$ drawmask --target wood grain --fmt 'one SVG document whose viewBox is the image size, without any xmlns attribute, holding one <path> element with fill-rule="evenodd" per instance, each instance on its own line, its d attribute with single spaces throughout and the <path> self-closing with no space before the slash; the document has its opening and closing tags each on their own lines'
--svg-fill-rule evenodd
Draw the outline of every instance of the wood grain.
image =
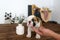
<svg viewBox="0 0 60 40">
<path fill-rule="evenodd" d="M 24 25 L 25 29 L 24 29 L 25 31 L 24 35 L 17 35 L 16 32 L 16 26 L 19 24 L 0 24 L 0 40 L 55 40 L 53 38 L 49 37 L 43 37 L 42 35 L 41 39 L 37 39 L 35 38 L 35 34 L 36 33 L 32 32 L 32 37 L 31 38 L 27 38 L 26 36 L 27 32 L 27 28 L 26 23 L 22 24 Z M 60 24 L 47 23 L 43 23 L 44 27 L 48 28 L 60 34 Z"/>
</svg>

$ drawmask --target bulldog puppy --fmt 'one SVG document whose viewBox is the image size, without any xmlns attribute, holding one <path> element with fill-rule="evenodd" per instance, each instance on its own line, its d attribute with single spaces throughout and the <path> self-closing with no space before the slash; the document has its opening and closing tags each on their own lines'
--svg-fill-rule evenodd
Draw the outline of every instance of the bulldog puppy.
<svg viewBox="0 0 60 40">
<path fill-rule="evenodd" d="M 26 37 L 30 38 L 32 36 L 31 33 L 33 30 L 31 27 L 32 26 L 36 27 L 38 29 L 40 27 L 40 23 L 41 23 L 40 19 L 34 16 L 35 15 L 30 15 L 32 16 L 29 16 L 27 23 L 28 29 L 27 28 L 27 33 Z M 40 35 L 38 34 L 36 34 L 36 38 L 39 39 L 40 39 Z"/>
</svg>

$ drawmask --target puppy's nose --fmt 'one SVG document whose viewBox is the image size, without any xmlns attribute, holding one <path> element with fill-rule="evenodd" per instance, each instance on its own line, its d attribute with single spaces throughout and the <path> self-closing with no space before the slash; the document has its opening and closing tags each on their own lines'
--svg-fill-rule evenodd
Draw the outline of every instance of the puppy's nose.
<svg viewBox="0 0 60 40">
<path fill-rule="evenodd" d="M 29 21 L 29 25 L 31 22 L 32 21 Z"/>
</svg>

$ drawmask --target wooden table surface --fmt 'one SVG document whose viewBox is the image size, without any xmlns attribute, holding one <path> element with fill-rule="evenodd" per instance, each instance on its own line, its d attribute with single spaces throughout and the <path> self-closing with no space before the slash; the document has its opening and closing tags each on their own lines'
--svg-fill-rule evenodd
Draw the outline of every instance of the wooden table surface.
<svg viewBox="0 0 60 40">
<path fill-rule="evenodd" d="M 0 24 L 0 40 L 55 40 L 53 38 L 49 37 L 45 37 L 41 36 L 41 39 L 37 39 L 35 38 L 35 34 L 36 33 L 32 32 L 32 37 L 31 38 L 27 38 L 26 36 L 27 32 L 27 27 L 25 22 L 24 24 L 23 24 L 25 28 L 25 32 L 24 35 L 17 35 L 16 32 L 16 26 L 19 24 Z M 52 30 L 55 32 L 60 34 L 60 24 L 47 23 L 43 23 L 43 26 Z"/>
</svg>

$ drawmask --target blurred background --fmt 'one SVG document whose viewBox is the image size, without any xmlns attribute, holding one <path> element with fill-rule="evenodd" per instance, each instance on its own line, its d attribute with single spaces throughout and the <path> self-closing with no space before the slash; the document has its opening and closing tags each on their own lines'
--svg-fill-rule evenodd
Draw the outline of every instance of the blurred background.
<svg viewBox="0 0 60 40">
<path fill-rule="evenodd" d="M 50 20 L 53 21 L 57 21 L 60 25 L 60 0 L 0 0 L 0 24 L 3 24 L 4 22 L 4 18 L 5 12 L 10 13 L 11 12 L 12 13 L 12 17 L 15 17 L 15 15 L 19 17 L 19 16 L 23 16 L 23 14 L 26 18 L 28 15 L 28 5 L 30 5 L 34 4 L 39 7 L 42 8 L 43 7 L 47 7 L 51 9 L 52 11 L 51 15 L 52 15 Z"/>
</svg>

